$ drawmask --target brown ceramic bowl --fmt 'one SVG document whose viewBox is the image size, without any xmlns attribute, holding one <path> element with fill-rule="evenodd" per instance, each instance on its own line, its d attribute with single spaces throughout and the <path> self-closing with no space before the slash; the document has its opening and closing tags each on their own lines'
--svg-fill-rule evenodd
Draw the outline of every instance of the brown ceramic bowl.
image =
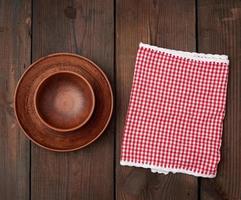
<svg viewBox="0 0 241 200">
<path fill-rule="evenodd" d="M 66 71 L 60 71 L 55 73 L 51 74 L 42 80 L 39 84 L 36 90 L 34 97 L 34 104 L 35 108 L 40 120 L 47 126 L 52 129 L 56 131 L 63 132 L 69 132 L 77 129 L 84 125 L 88 121 L 92 114 L 94 109 L 95 101 L 94 93 L 91 86 L 85 78 L 77 73 Z"/>
</svg>

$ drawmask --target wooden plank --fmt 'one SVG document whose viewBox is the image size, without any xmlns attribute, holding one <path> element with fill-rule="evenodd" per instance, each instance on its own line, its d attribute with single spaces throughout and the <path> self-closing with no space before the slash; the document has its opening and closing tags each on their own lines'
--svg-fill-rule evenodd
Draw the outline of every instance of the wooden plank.
<svg viewBox="0 0 241 200">
<path fill-rule="evenodd" d="M 30 64 L 31 52 L 31 0 L 20 1 L 0 1 L 0 71 L 0 147 L 0 191 L 1 199 L 7 200 L 18 199 L 29 199 L 29 142 L 21 132 L 14 115 L 14 104 L 13 100 L 15 87 L 17 82 L 25 67 Z"/>
<path fill-rule="evenodd" d="M 241 49 L 241 42 L 240 38 L 241 28 L 241 4 L 240 0 L 199 0 L 198 5 L 198 18 L 199 22 L 198 26 L 199 44 L 199 52 L 225 54 L 229 55 L 230 60 L 229 75 L 228 92 L 226 108 L 226 116 L 224 122 L 223 141 L 221 150 L 221 161 L 218 168 L 218 173 L 216 178 L 212 180 L 203 179 L 201 182 L 201 200 L 213 200 L 228 199 L 237 200 L 241 199 L 241 171 L 240 173 L 241 165 L 241 149 L 240 145 L 241 137 L 241 59 L 240 55 Z"/>
<path fill-rule="evenodd" d="M 114 41 L 113 34 L 114 30 L 113 19 L 113 4 L 112 0 L 99 1 L 97 0 L 88 1 L 80 0 L 75 1 L 57 0 L 35 0 L 33 4 L 33 60 L 53 52 L 74 52 L 87 57 L 91 59 L 99 65 L 107 74 L 110 80 L 113 82 L 113 51 Z M 32 144 L 32 173 L 31 181 L 32 191 L 31 195 L 32 199 L 44 200 L 79 199 L 103 199 L 107 200 L 113 198 L 114 191 L 113 180 L 113 155 L 114 147 L 113 122 L 101 137 L 95 142 L 82 150 L 68 153 L 56 153 L 44 150 Z"/>
<path fill-rule="evenodd" d="M 128 200 L 141 199 L 145 200 L 150 199 L 193 199 L 197 199 L 197 178 L 190 176 L 181 174 L 173 175 L 164 175 L 152 174 L 149 170 L 126 167 L 121 167 L 119 164 L 120 146 L 126 112 L 128 104 L 133 74 L 135 58 L 139 42 L 144 42 L 164 47 L 184 50 L 195 51 L 195 1 L 189 0 L 182 1 L 174 0 L 167 1 L 163 0 L 158 1 L 140 0 L 117 0 L 116 9 L 116 53 L 117 109 L 117 135 L 116 167 L 116 178 L 117 182 L 116 187 L 117 199 L 123 199 Z"/>
</svg>

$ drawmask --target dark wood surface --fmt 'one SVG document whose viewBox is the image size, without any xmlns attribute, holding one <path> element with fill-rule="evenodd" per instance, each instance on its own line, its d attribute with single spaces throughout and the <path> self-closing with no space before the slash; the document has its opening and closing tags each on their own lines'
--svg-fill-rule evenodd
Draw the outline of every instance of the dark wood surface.
<svg viewBox="0 0 241 200">
<path fill-rule="evenodd" d="M 116 199 L 123 200 L 167 200 L 171 199 L 210 200 L 241 200 L 241 53 L 241 0 L 172 0 L 168 1 L 160 0 L 72 0 L 22 0 L 0 0 L 0 199 L 9 200 L 73 200 L 87 200 L 91 199 L 106 200 Z M 166 176 L 153 174 L 149 170 L 119 166 L 120 145 L 132 81 L 135 58 L 138 45 L 140 41 L 163 47 L 202 52 L 226 54 L 230 56 L 230 65 L 227 104 L 224 126 L 221 161 L 219 165 L 217 178 L 213 179 L 206 179 L 180 174 Z M 42 56 L 56 52 L 72 52 L 89 58 L 95 62 L 104 70 L 112 84 L 115 98 L 115 112 L 112 117 L 112 121 L 103 135 L 95 142 L 87 148 L 72 153 L 54 153 L 38 147 L 28 141 L 17 126 L 13 111 L 13 95 L 17 81 L 24 70 L 29 64 Z"/>
<path fill-rule="evenodd" d="M 14 107 L 14 95 L 15 87 L 19 78 L 31 61 L 31 1 L 29 0 L 20 2 L 16 1 L 0 1 L 0 181 L 0 199 L 29 199 L 29 185 L 30 153 L 29 142 L 21 132 L 15 119 L 13 107 Z"/>
<path fill-rule="evenodd" d="M 215 0 L 201 0 L 198 5 L 198 50 L 201 52 L 208 53 L 215 52 L 221 54 L 221 53 L 229 55 L 230 61 L 229 74 L 228 91 L 226 111 L 226 116 L 224 122 L 223 140 L 222 144 L 221 161 L 219 165 L 217 177 L 211 180 L 203 179 L 201 181 L 201 200 L 218 200 L 220 199 L 241 200 L 241 0 L 223 0 L 219 1 Z"/>
</svg>

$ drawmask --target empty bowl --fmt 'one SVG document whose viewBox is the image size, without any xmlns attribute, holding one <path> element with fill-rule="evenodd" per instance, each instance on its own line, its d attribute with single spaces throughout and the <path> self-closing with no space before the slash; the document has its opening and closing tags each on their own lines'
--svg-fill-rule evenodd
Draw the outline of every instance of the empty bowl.
<svg viewBox="0 0 241 200">
<path fill-rule="evenodd" d="M 36 112 L 40 119 L 45 125 L 54 130 L 60 132 L 66 132 L 75 130 L 81 127 L 88 121 L 92 114 L 94 109 L 95 104 L 95 100 L 94 93 L 90 84 L 85 78 L 75 72 L 61 71 L 60 72 L 56 72 L 43 79 L 39 84 L 35 93 L 34 97 L 34 101 Z"/>
</svg>

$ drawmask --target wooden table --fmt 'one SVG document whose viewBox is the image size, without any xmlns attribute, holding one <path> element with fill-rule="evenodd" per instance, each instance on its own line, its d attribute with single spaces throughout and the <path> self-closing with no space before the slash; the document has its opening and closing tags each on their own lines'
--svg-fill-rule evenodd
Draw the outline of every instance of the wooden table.
<svg viewBox="0 0 241 200">
<path fill-rule="evenodd" d="M 86 200 L 90 199 L 107 200 L 115 199 L 124 200 L 167 200 L 171 199 L 180 200 L 218 200 L 222 199 L 241 200 L 241 29 L 241 0 L 110 0 L 77 0 L 73 1 L 63 0 L 0 0 L 0 182 L 0 199 L 5 200 Z M 140 41 L 164 47 L 198 52 L 226 54 L 230 56 L 230 67 L 226 115 L 224 126 L 221 161 L 218 170 L 218 176 L 214 179 L 206 179 L 180 174 L 163 175 L 153 174 L 148 170 L 119 166 L 120 145 L 129 97 L 137 48 Z M 39 58 L 54 52 L 73 52 L 88 57 L 98 64 L 106 73 L 112 84 L 115 97 L 115 111 L 110 124 L 108 128 L 100 139 L 85 149 L 69 153 L 54 153 L 40 148 L 29 142 L 21 132 L 16 122 L 13 110 L 13 96 L 16 84 L 20 76 L 29 64 Z"/>
</svg>

